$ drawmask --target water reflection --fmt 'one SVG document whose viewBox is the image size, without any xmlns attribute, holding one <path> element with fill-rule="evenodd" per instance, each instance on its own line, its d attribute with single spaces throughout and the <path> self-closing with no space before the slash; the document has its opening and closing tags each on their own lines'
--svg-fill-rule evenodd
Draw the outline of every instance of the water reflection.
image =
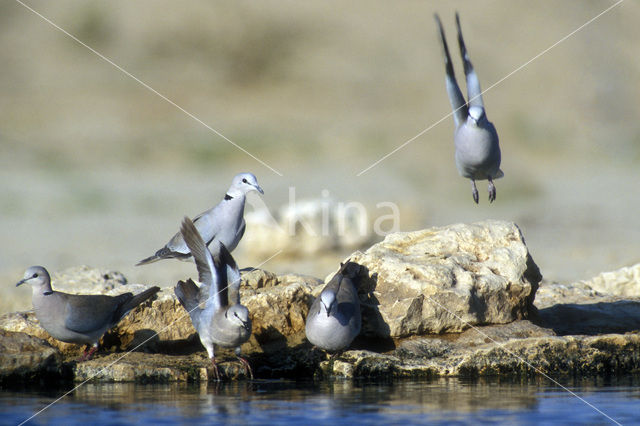
<svg viewBox="0 0 640 426">
<path fill-rule="evenodd" d="M 582 403 L 575 403 L 568 393 L 547 380 L 536 378 L 520 381 L 492 379 L 467 380 L 456 378 L 442 378 L 430 381 L 396 381 L 391 383 L 346 381 L 320 382 L 262 381 L 202 385 L 190 384 L 146 385 L 128 383 L 100 384 L 85 384 L 35 418 L 35 423 L 82 422 L 96 423 L 147 422 L 199 422 L 207 420 L 243 422 L 264 422 L 285 418 L 290 422 L 302 422 L 338 419 L 356 421 L 414 420 L 428 418 L 432 421 L 468 419 L 480 415 L 487 421 L 497 420 L 508 421 L 519 414 L 556 410 L 560 414 L 567 404 L 559 401 L 558 408 L 547 403 L 555 398 L 571 401 L 575 406 L 584 408 L 589 415 L 599 416 Z M 612 401 L 611 395 L 623 392 L 625 403 L 636 406 L 640 398 L 639 377 L 629 376 L 616 379 L 590 379 L 565 381 L 561 384 L 588 398 L 592 395 L 604 396 L 603 401 Z M 0 392 L 0 412 L 5 420 L 23 421 L 65 392 L 61 390 L 54 393 L 37 391 Z M 565 421 L 572 418 L 569 414 L 565 414 Z"/>
</svg>

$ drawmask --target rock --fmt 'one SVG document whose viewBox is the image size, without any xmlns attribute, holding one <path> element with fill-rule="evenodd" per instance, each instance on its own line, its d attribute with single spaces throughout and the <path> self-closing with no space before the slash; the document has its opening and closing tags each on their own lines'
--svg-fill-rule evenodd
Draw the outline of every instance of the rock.
<svg viewBox="0 0 640 426">
<path fill-rule="evenodd" d="M 640 298 L 640 263 L 628 267 L 624 267 L 618 270 L 610 272 L 605 272 L 589 280 L 579 282 L 582 284 L 598 292 L 628 298 Z"/>
<path fill-rule="evenodd" d="M 550 283 L 543 281 L 540 286 L 536 294 L 535 306 L 539 309 L 547 308 L 560 303 L 592 303 L 595 301 L 611 301 L 622 300 L 621 298 L 609 295 L 602 294 L 586 285 L 582 283 L 565 284 L 559 283 Z"/>
<path fill-rule="evenodd" d="M 60 291 L 78 294 L 107 294 L 111 295 L 118 294 L 130 291 L 136 293 L 139 287 L 133 287 L 127 286 L 127 280 L 121 272 L 96 268 L 92 268 L 83 264 L 82 266 L 73 267 L 57 272 L 51 273 L 52 287 Z M 114 289 L 116 293 L 111 293 Z"/>
<path fill-rule="evenodd" d="M 263 288 L 268 288 L 276 286 L 279 282 L 278 276 L 275 274 L 261 269 L 249 268 L 241 270 L 242 281 L 241 285 L 257 290 Z"/>
<path fill-rule="evenodd" d="M 7 386 L 28 383 L 37 383 L 41 378 L 51 381 L 63 378 L 64 372 L 61 353 L 42 339 L 23 333 L 0 330 L 0 385 Z"/>
<path fill-rule="evenodd" d="M 585 334 L 594 335 L 608 333 L 625 333 L 640 330 L 640 300 L 619 300 L 621 301 L 584 304 L 559 304 L 540 310 L 538 314 L 539 322 L 542 326 L 552 329 L 559 335 Z"/>
<path fill-rule="evenodd" d="M 274 217 L 266 207 L 254 210 L 245 215 L 248 230 L 244 244 L 249 256 L 256 258 L 265 258 L 280 250 L 282 255 L 296 258 L 331 251 L 352 250 L 363 246 L 371 241 L 372 237 L 370 224 L 368 220 L 366 209 L 361 204 L 340 202 L 331 198 L 327 196 L 318 199 L 294 200 L 280 208 Z"/>
<path fill-rule="evenodd" d="M 241 297 L 251 314 L 254 329 L 251 339 L 241 347 L 257 378 L 309 378 L 316 377 L 379 378 L 504 375 L 602 375 L 640 372 L 640 302 L 628 296 L 633 269 L 569 286 L 546 282 L 535 297 L 541 276 L 526 247 L 519 229 L 511 222 L 487 221 L 469 225 L 456 225 L 407 233 L 395 233 L 363 253 L 353 253 L 351 260 L 363 266 L 358 282 L 363 305 L 363 331 L 348 351 L 333 357 L 311 347 L 304 334 L 304 323 L 311 302 L 323 287 L 320 279 L 295 274 L 279 275 L 260 269 L 242 270 Z M 46 335 L 31 312 L 12 313 L 0 317 L 0 359 L 9 369 L 0 370 L 0 376 L 16 380 L 55 377 L 64 379 L 121 382 L 205 382 L 211 379 L 211 365 L 186 312 L 178 303 L 171 288 L 166 288 L 152 301 L 139 306 L 102 338 L 103 349 L 92 360 L 80 363 L 74 362 L 82 347 L 57 342 Z M 223 377 L 242 378 L 243 372 L 231 349 L 215 350 Z M 123 291 L 141 286 L 118 279 L 115 287 L 104 291 Z M 80 268 L 79 275 L 95 277 L 93 282 L 107 281 L 102 273 Z M 33 336 L 46 337 L 50 345 Z M 72 273 L 64 281 L 74 282 Z"/>
<path fill-rule="evenodd" d="M 456 344 L 468 347 L 479 346 L 493 342 L 496 343 L 506 342 L 513 339 L 522 339 L 534 337 L 542 337 L 555 336 L 554 331 L 540 326 L 527 320 L 522 320 L 503 325 L 487 326 L 479 328 L 479 327 L 472 328 L 465 331 L 455 338 Z"/>
<path fill-rule="evenodd" d="M 528 317 L 533 310 L 533 301 L 541 276 L 528 251 L 519 228 L 513 223 L 501 221 L 485 221 L 469 225 L 461 224 L 412 232 L 389 234 L 386 238 L 363 253 L 357 252 L 350 256 L 350 260 L 368 268 L 370 278 L 360 285 L 373 288 L 372 301 L 378 309 L 363 309 L 363 335 L 398 338 L 415 335 L 462 331 L 471 325 L 502 324 Z"/>
<path fill-rule="evenodd" d="M 594 335 L 608 333 L 626 333 L 640 330 L 640 263 L 631 267 L 626 267 L 616 271 L 603 273 L 594 278 L 567 285 L 560 283 L 543 283 L 540 287 L 535 305 L 539 308 L 537 320 L 542 326 L 550 328 L 560 335 L 583 334 Z"/>
<path fill-rule="evenodd" d="M 22 333 L 44 340 L 50 345 L 65 355 L 78 356 L 82 353 L 82 347 L 79 345 L 61 342 L 53 338 L 40 326 L 33 310 L 29 311 L 8 313 L 0 316 L 0 331 Z"/>
<path fill-rule="evenodd" d="M 598 336 L 541 336 L 522 338 L 511 338 L 472 345 L 468 345 L 453 338 L 449 340 L 436 337 L 408 339 L 400 344 L 398 348 L 390 353 L 381 354 L 364 350 L 354 350 L 346 352 L 333 360 L 321 362 L 319 367 L 324 375 L 351 378 L 383 378 L 457 376 L 467 377 L 490 376 L 530 376 L 541 374 L 557 376 L 579 375 L 586 376 L 627 374 L 640 371 L 640 334 L 607 334 Z M 506 326 L 495 326 L 494 331 Z"/>
<path fill-rule="evenodd" d="M 640 263 L 629 267 L 624 267 L 615 271 L 601 273 L 597 276 L 588 280 L 584 280 L 569 284 L 543 281 L 536 295 L 536 307 L 541 308 L 546 308 L 560 303 L 564 304 L 613 302 L 625 300 L 640 300 Z"/>
<path fill-rule="evenodd" d="M 305 319 L 313 299 L 311 295 L 312 287 L 301 275 L 296 281 L 293 276 L 289 276 L 286 283 L 267 288 L 250 291 L 241 291 L 241 299 L 243 303 L 250 311 L 253 329 L 252 336 L 249 342 L 254 350 L 258 348 L 263 351 L 298 343 L 304 338 Z M 317 280 L 313 279 L 312 284 L 317 284 Z"/>
<path fill-rule="evenodd" d="M 157 294 L 157 298 L 151 302 L 146 302 L 139 306 L 131 312 L 103 337 L 101 344 L 105 348 L 121 350 L 143 350 L 148 352 L 171 351 L 178 350 L 176 346 L 190 346 L 194 344 L 188 338 L 196 333 L 188 314 L 180 304 L 173 293 L 173 288 L 164 288 Z"/>
<path fill-rule="evenodd" d="M 124 354 L 110 354 L 106 356 L 79 363 L 74 366 L 74 381 L 83 382 L 87 380 L 101 382 L 125 382 L 156 383 L 179 382 L 208 380 L 207 368 L 209 364 L 206 354 L 202 357 L 196 356 L 170 356 L 155 354 L 147 354 L 136 352 L 132 352 Z M 227 373 L 226 364 L 222 364 L 218 367 L 222 372 Z"/>
</svg>

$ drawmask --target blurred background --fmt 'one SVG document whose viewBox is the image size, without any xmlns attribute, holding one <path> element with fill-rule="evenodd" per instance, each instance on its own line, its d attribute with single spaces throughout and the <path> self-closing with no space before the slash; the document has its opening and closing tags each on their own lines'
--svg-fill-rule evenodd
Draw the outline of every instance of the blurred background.
<svg viewBox="0 0 640 426">
<path fill-rule="evenodd" d="M 398 204 L 400 231 L 492 218 L 514 221 L 520 226 L 533 257 L 547 280 L 569 282 L 640 262 L 640 59 L 640 4 L 627 0 L 484 94 L 488 117 L 496 125 L 500 138 L 505 178 L 496 181 L 497 201 L 489 205 L 485 182 L 480 182 L 481 204 L 473 204 L 469 182 L 458 175 L 453 159 L 453 121 L 450 117 L 358 177 L 360 172 L 451 112 L 444 84 L 444 65 L 432 13 L 439 12 L 445 26 L 459 82 L 466 91 L 455 36 L 454 11 L 459 10 L 469 53 L 485 90 L 613 4 L 609 1 L 408 1 L 404 2 L 352 1 L 171 2 L 167 1 L 30 1 L 31 7 L 275 169 L 276 174 L 16 2 L 0 2 L 0 236 L 0 312 L 30 308 L 30 291 L 13 287 L 29 264 L 42 264 L 52 272 L 80 264 L 121 271 L 130 281 L 172 286 L 177 279 L 196 276 L 194 264 L 168 260 L 139 268 L 133 265 L 165 244 L 184 215 L 194 216 L 219 202 L 237 171 L 256 173 L 266 195 L 249 194 L 247 216 L 267 207 L 274 215 L 289 201 L 292 186 L 297 200 L 357 201 L 367 207 L 368 224 L 390 211 L 375 206 L 384 201 Z M 267 270 L 325 276 L 358 245 L 365 247 L 382 237 L 370 235 L 354 243 L 316 245 L 303 239 L 262 266 Z M 252 222 L 234 255 L 241 267 L 258 265 L 277 250 Z"/>
</svg>

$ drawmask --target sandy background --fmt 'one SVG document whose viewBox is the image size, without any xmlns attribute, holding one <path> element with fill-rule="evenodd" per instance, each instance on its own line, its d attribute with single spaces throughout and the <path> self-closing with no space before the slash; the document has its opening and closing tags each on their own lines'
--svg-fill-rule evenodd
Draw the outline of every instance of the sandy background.
<svg viewBox="0 0 640 426">
<path fill-rule="evenodd" d="M 454 10 L 459 10 L 469 53 L 485 90 L 611 5 L 612 1 L 494 1 L 377 2 L 301 2 L 31 1 L 27 4 L 280 172 L 280 177 L 14 1 L 0 3 L 0 283 L 0 312 L 30 307 L 30 291 L 13 287 L 27 266 L 40 263 L 53 271 L 81 264 L 122 271 L 131 281 L 173 285 L 176 279 L 196 275 L 194 266 L 170 260 L 138 269 L 132 265 L 165 244 L 185 214 L 194 215 L 219 202 L 235 172 L 254 171 L 266 193 L 262 200 L 273 211 L 287 202 L 291 185 L 299 198 L 318 198 L 325 189 L 337 200 L 364 202 L 375 219 L 377 202 L 391 201 L 400 205 L 402 231 L 491 218 L 513 220 L 521 227 L 534 258 L 547 280 L 570 282 L 640 261 L 640 58 L 640 4 L 628 0 L 484 94 L 488 116 L 500 134 L 505 178 L 497 181 L 497 202 L 488 205 L 485 182 L 480 183 L 481 204 L 472 203 L 469 182 L 459 177 L 453 162 L 452 119 L 447 119 L 363 175 L 358 173 L 450 112 L 444 84 L 444 68 L 432 13 L 441 13 L 461 83 L 462 69 L 455 40 Z M 346 253 L 328 253 L 299 259 L 277 257 L 263 266 L 276 272 L 298 272 L 324 277 Z M 258 264 L 242 242 L 234 254 L 241 267 Z M 255 193 L 250 195 L 250 204 L 259 203 Z"/>
</svg>

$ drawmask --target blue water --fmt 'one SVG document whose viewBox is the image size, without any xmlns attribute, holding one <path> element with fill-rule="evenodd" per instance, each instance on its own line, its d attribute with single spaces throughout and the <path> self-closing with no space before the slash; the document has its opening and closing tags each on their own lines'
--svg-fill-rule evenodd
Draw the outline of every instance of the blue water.
<svg viewBox="0 0 640 426">
<path fill-rule="evenodd" d="M 145 424 L 332 424 L 477 424 L 614 424 L 611 420 L 565 390 L 546 380 L 536 379 L 519 382 L 490 379 L 472 381 L 450 378 L 431 381 L 399 381 L 388 383 L 337 381 L 316 383 L 309 382 L 260 381 L 203 386 L 182 384 L 158 385 L 123 384 L 85 384 L 32 418 L 27 424 L 73 424 L 96 425 Z M 627 377 L 609 380 L 591 379 L 561 383 L 567 388 L 601 411 L 621 424 L 640 424 L 640 377 Z M 0 391 L 0 423 L 5 424 L 20 424 L 64 394 L 69 388 L 54 391 L 36 390 Z"/>
</svg>

